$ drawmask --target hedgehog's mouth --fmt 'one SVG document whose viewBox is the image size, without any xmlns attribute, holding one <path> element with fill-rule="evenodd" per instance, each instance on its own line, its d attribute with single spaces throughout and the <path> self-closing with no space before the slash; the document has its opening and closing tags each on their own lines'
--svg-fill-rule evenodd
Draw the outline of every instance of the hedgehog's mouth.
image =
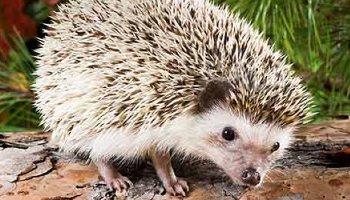
<svg viewBox="0 0 350 200">
<path fill-rule="evenodd" d="M 223 166 L 222 168 L 228 177 L 230 177 L 230 179 L 234 182 L 239 184 L 243 184 L 240 179 L 240 175 L 239 171 L 241 170 L 233 169 L 225 169 Z"/>
</svg>

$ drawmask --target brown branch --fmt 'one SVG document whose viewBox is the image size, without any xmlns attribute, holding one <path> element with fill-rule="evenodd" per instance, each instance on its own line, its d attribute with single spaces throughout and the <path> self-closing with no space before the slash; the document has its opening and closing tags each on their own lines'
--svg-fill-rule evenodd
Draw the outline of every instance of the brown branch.
<svg viewBox="0 0 350 200">
<path fill-rule="evenodd" d="M 263 187 L 248 189 L 242 186 L 234 184 L 216 166 L 209 162 L 192 160 L 181 161 L 174 159 L 174 167 L 176 174 L 186 179 L 190 185 L 191 189 L 188 199 L 196 200 L 209 199 L 238 200 L 259 199 L 263 200 L 274 199 L 347 199 L 350 182 L 350 120 L 335 120 L 318 124 L 313 124 L 300 128 L 295 135 L 295 142 L 288 150 L 285 158 L 278 161 L 275 169 L 271 170 L 264 180 Z M 0 159 L 4 160 L 0 169 L 0 195 L 0 199 L 23 199 L 25 194 L 25 199 L 87 199 L 92 200 L 103 199 L 143 199 L 162 200 L 169 199 L 173 200 L 183 199 L 163 195 L 164 191 L 159 180 L 151 166 L 145 162 L 139 165 L 124 165 L 123 173 L 133 181 L 134 186 L 129 189 L 127 198 L 116 198 L 114 193 L 102 182 L 97 182 L 98 178 L 96 167 L 84 164 L 74 163 L 74 159 L 66 155 L 61 155 L 49 142 L 49 134 L 43 133 L 19 133 L 5 135 L 1 138 Z"/>
</svg>

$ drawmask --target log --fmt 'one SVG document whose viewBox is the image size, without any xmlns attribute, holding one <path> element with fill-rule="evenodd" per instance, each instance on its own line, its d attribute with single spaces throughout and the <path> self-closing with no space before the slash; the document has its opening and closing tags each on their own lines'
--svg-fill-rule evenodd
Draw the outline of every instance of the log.
<svg viewBox="0 0 350 200">
<path fill-rule="evenodd" d="M 57 148 L 49 143 L 49 133 L 35 132 L 0 134 L 0 200 L 7 200 L 23 199 L 30 200 L 73 200 L 86 199 L 90 200 L 105 199 L 126 199 L 153 200 L 184 199 L 188 200 L 217 199 L 269 200 L 274 199 L 278 200 L 290 199 L 294 200 L 309 199 L 350 199 L 350 120 L 334 120 L 317 124 L 308 125 L 300 128 L 295 135 L 295 141 L 288 150 L 286 156 L 277 162 L 275 166 L 267 175 L 262 186 L 258 188 L 248 188 L 232 183 L 221 170 L 209 161 L 189 160 L 182 161 L 178 159 L 173 161 L 176 173 L 186 179 L 191 187 L 191 191 L 186 198 L 167 196 L 150 163 L 147 161 L 129 166 L 123 166 L 123 173 L 130 177 L 134 185 L 129 189 L 127 194 L 117 194 L 109 190 L 98 175 L 96 167 L 82 160 L 59 153 Z"/>
</svg>

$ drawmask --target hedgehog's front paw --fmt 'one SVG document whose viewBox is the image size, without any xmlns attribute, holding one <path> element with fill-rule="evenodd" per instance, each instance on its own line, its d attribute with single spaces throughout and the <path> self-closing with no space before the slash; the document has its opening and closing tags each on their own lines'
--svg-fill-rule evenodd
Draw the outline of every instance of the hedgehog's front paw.
<svg viewBox="0 0 350 200">
<path fill-rule="evenodd" d="M 127 177 L 120 175 L 119 176 L 111 178 L 107 177 L 105 177 L 105 181 L 106 183 L 110 188 L 119 192 L 126 193 L 127 189 L 132 185 L 132 183 Z"/>
<path fill-rule="evenodd" d="M 168 153 L 153 151 L 151 154 L 151 158 L 155 169 L 167 193 L 171 195 L 175 196 L 179 195 L 186 196 L 186 193 L 189 192 L 189 188 L 187 182 L 180 178 L 177 178 L 173 170 L 170 159 L 170 154 Z"/>
<path fill-rule="evenodd" d="M 132 182 L 126 177 L 119 173 L 119 172 L 112 164 L 108 162 L 103 162 L 101 161 L 96 163 L 97 166 L 100 174 L 108 186 L 112 189 L 122 193 L 126 193 L 127 189 L 131 186 L 132 186 Z"/>
<path fill-rule="evenodd" d="M 180 178 L 175 178 L 177 179 L 167 182 L 163 183 L 164 185 L 165 190 L 171 195 L 175 196 L 179 195 L 186 196 L 186 193 L 189 192 L 189 187 L 186 181 Z"/>
</svg>

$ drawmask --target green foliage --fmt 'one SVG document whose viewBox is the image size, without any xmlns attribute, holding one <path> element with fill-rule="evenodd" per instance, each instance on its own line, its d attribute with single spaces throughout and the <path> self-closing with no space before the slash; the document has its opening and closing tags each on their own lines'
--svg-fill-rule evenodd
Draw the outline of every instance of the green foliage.
<svg viewBox="0 0 350 200">
<path fill-rule="evenodd" d="M 34 80 L 34 78 L 32 74 L 35 68 L 34 61 L 32 56 L 25 45 L 23 40 L 17 38 L 13 40 L 14 47 L 10 52 L 5 62 L 0 62 L 0 131 L 18 131 L 28 129 L 38 128 L 39 120 L 38 114 L 35 112 L 32 104 L 34 96 L 30 88 L 30 86 Z"/>
<path fill-rule="evenodd" d="M 290 61 L 294 63 L 295 70 L 303 77 L 310 90 L 315 97 L 316 108 L 319 113 L 317 119 L 319 120 L 340 115 L 350 115 L 350 5 L 350 1 L 346 0 L 213 0 L 219 4 L 226 4 L 234 12 L 239 14 L 248 20 L 268 38 L 275 44 L 276 48 L 281 50 L 286 53 Z"/>
<path fill-rule="evenodd" d="M 40 23 L 47 19 L 47 18 L 52 10 L 53 10 L 53 8 L 48 6 L 48 5 L 43 2 L 45 1 L 32 1 L 32 3 L 28 5 L 26 9 L 26 13 L 30 16 L 31 16 L 32 19 L 38 23 Z"/>
</svg>

